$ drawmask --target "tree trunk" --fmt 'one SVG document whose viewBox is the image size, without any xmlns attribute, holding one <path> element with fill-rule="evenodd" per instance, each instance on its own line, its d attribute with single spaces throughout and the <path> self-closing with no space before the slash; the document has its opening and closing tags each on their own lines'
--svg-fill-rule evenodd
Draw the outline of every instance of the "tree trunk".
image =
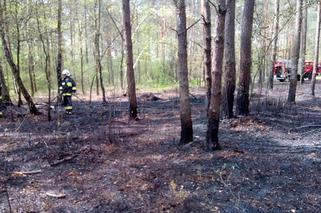
<svg viewBox="0 0 321 213">
<path fill-rule="evenodd" d="M 222 82 L 221 84 L 223 66 L 224 48 L 224 41 L 225 21 L 226 9 L 225 0 L 220 0 L 216 3 L 218 4 L 216 14 L 216 28 L 214 50 L 212 76 L 211 94 L 210 103 L 208 114 L 208 122 L 206 139 L 207 143 L 207 147 L 215 150 L 220 148 L 218 138 L 219 127 L 220 115 L 221 88 Z"/>
<path fill-rule="evenodd" d="M 292 57 L 291 59 L 292 67 L 290 75 L 290 84 L 289 88 L 288 99 L 287 101 L 290 103 L 295 103 L 297 84 L 298 64 L 299 57 L 300 53 L 300 47 L 301 33 L 302 13 L 302 8 L 303 0 L 297 0 L 296 3 L 297 4 L 296 9 L 297 14 L 296 15 L 295 30 L 293 47 L 292 52 Z"/>
<path fill-rule="evenodd" d="M 125 36 L 127 51 L 127 77 L 129 105 L 129 115 L 131 119 L 138 119 L 136 92 L 135 77 L 133 65 L 133 59 L 132 38 L 131 26 L 130 7 L 130 0 L 124 0 L 122 1 L 123 5 L 123 19 L 125 30 Z"/>
<path fill-rule="evenodd" d="M 57 76 L 58 88 L 59 86 L 61 81 L 62 76 L 61 75 L 63 67 L 63 43 L 62 26 L 62 0 L 58 0 L 58 16 L 57 25 L 58 43 L 58 49 L 57 60 L 57 64 L 56 68 Z"/>
<path fill-rule="evenodd" d="M 106 96 L 106 94 L 103 80 L 102 69 L 101 59 L 100 46 L 100 35 L 101 9 L 101 0 L 98 0 L 98 17 L 96 17 L 95 24 L 96 29 L 95 34 L 95 40 L 94 38 L 95 46 L 95 51 L 96 69 L 97 76 L 96 80 L 100 80 L 99 81 L 96 86 L 98 87 L 100 83 L 101 88 L 103 97 L 102 96 L 103 103 L 107 103 Z M 98 95 L 100 93 L 97 93 L 97 94 Z M 98 88 L 97 87 L 97 89 L 98 92 Z M 99 75 L 99 79 L 98 77 Z"/>
<path fill-rule="evenodd" d="M 35 82 L 34 84 L 35 79 L 33 78 L 34 68 L 35 68 L 34 64 L 34 60 L 32 52 L 33 52 L 32 49 L 32 41 L 28 41 L 28 69 L 30 84 L 31 91 L 31 95 L 34 96 L 35 92 Z M 29 39 L 31 39 L 30 37 Z"/>
<path fill-rule="evenodd" d="M 47 117 L 48 121 L 51 121 L 51 75 L 50 66 L 51 68 L 50 49 L 49 34 L 48 32 L 46 38 L 44 38 L 43 34 L 44 34 L 41 30 L 38 11 L 36 16 L 37 18 L 37 27 L 39 35 L 40 40 L 42 45 L 42 49 L 45 56 L 45 73 L 47 82 L 48 94 L 48 100 L 47 113 Z M 43 17 L 45 21 L 46 19 L 45 14 L 43 14 Z"/>
<path fill-rule="evenodd" d="M 27 43 L 28 49 L 28 70 L 30 85 L 31 92 L 31 96 L 33 97 L 35 93 L 35 82 L 34 84 L 35 79 L 33 77 L 35 66 L 33 55 L 33 49 L 32 47 L 34 43 L 34 41 L 31 35 L 30 24 L 29 24 L 30 22 L 28 21 L 26 26 L 27 28 L 26 32 L 26 36 L 28 39 Z M 31 0 L 28 0 L 28 14 L 31 14 L 33 12 L 31 8 L 32 8 L 31 4 L 32 4 Z"/>
<path fill-rule="evenodd" d="M 308 16 L 308 8 L 306 0 L 305 2 L 305 6 L 303 11 L 302 26 L 300 50 L 300 56 L 299 63 L 298 72 L 300 75 L 300 82 L 301 84 L 304 82 L 303 73 L 304 75 L 305 61 L 306 50 L 307 34 L 308 24 L 307 20 Z"/>
<path fill-rule="evenodd" d="M 114 87 L 115 83 L 114 71 L 113 66 L 113 58 L 111 48 L 108 48 L 107 53 L 108 66 L 109 74 L 109 80 L 110 82 Z M 112 45 L 112 41 L 108 41 L 108 47 L 111 47 Z"/>
<path fill-rule="evenodd" d="M 14 63 L 13 57 L 12 54 L 9 49 L 8 46 L 6 39 L 5 33 L 3 30 L 3 26 L 0 27 L 1 30 L 0 31 L 3 49 L 4 49 L 4 53 L 9 65 L 10 65 L 12 73 L 16 82 L 18 85 L 26 101 L 27 101 L 30 113 L 38 115 L 40 114 L 35 105 L 32 99 L 25 86 L 24 85 L 19 73 L 20 73 L 18 66 Z M 1 19 L 0 22 L 1 23 L 3 19 Z"/>
<path fill-rule="evenodd" d="M 177 25 L 178 47 L 178 61 L 179 83 L 180 105 L 181 132 L 180 144 L 184 144 L 193 141 L 193 131 L 191 115 L 191 108 L 189 100 L 189 84 L 188 80 L 187 49 L 187 38 L 186 19 L 185 0 L 174 0 L 176 8 L 177 14 Z"/>
<path fill-rule="evenodd" d="M 85 58 L 87 65 L 89 62 L 89 58 L 88 43 L 88 30 L 87 21 L 88 11 L 87 4 L 87 0 L 85 0 L 84 3 L 84 14 L 85 18 L 84 16 L 85 22 L 85 30 L 84 28 L 85 32 Z"/>
<path fill-rule="evenodd" d="M 8 90 L 4 76 L 2 62 L 0 59 L 0 97 L 1 95 L 0 99 L 2 102 L 3 103 L 10 105 L 12 105 L 12 102 L 10 97 L 9 90 Z"/>
<path fill-rule="evenodd" d="M 240 74 L 238 87 L 237 98 L 237 102 L 236 107 L 238 115 L 249 115 L 249 90 L 251 79 L 251 73 L 252 53 L 251 55 L 252 40 L 253 18 L 255 2 L 254 0 L 244 0 L 244 6 L 242 22 L 241 43 L 240 68 Z"/>
<path fill-rule="evenodd" d="M 315 95 L 315 91 L 316 75 L 318 66 L 319 56 L 320 37 L 320 33 L 321 15 L 321 1 L 318 1 L 318 14 L 316 27 L 315 42 L 315 43 L 314 62 L 312 78 L 311 90 L 311 94 L 314 96 Z"/>
<path fill-rule="evenodd" d="M 227 0 L 227 11 L 225 23 L 225 38 L 224 61 L 224 65 L 225 71 L 223 93 L 223 100 L 222 98 L 223 104 L 222 108 L 223 112 L 223 115 L 228 118 L 232 118 L 233 116 L 234 95 L 236 86 L 235 87 L 236 81 L 236 70 L 235 47 L 235 0 Z"/>
<path fill-rule="evenodd" d="M 212 43 L 211 33 L 211 14 L 210 5 L 208 0 L 202 0 L 202 7 L 203 27 L 203 40 L 205 45 L 204 46 L 204 57 L 203 66 L 205 77 L 205 81 L 207 93 L 206 98 L 207 96 L 207 111 L 208 111 L 210 103 L 211 91 L 211 70 L 212 66 L 211 57 L 212 48 L 211 41 Z"/>
<path fill-rule="evenodd" d="M 274 26 L 274 30 L 272 38 L 272 51 L 270 63 L 269 70 L 269 75 L 268 88 L 273 91 L 274 70 L 274 65 L 276 60 L 277 52 L 278 37 L 279 31 L 279 23 L 280 5 L 280 0 L 275 0 L 275 13 Z"/>
<path fill-rule="evenodd" d="M 83 29 L 82 29 L 84 25 L 79 20 L 79 27 L 78 32 L 79 32 L 80 48 L 80 64 L 81 80 L 81 89 L 83 94 L 85 94 L 84 85 L 84 62 L 83 45 L 83 39 L 84 41 L 83 34 Z M 86 26 L 86 23 L 85 24 Z"/>
</svg>

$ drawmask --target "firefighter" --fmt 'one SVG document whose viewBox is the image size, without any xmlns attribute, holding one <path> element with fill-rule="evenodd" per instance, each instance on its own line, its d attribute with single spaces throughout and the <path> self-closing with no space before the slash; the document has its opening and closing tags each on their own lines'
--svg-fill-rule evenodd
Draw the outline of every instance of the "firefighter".
<svg viewBox="0 0 321 213">
<path fill-rule="evenodd" d="M 62 72 L 62 80 L 59 88 L 61 96 L 62 94 L 63 101 L 62 105 L 64 106 L 65 110 L 65 114 L 70 115 L 72 114 L 73 107 L 72 106 L 72 95 L 75 94 L 76 90 L 76 85 L 75 81 L 71 78 L 71 74 L 70 74 L 69 70 L 65 69 Z"/>
</svg>

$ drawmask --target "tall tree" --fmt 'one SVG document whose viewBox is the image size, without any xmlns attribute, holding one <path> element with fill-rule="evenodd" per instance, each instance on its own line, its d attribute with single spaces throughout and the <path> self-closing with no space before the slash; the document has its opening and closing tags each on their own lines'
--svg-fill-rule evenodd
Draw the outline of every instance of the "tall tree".
<svg viewBox="0 0 321 213">
<path fill-rule="evenodd" d="M 58 0 L 58 14 L 57 27 L 58 45 L 57 62 L 56 68 L 57 78 L 58 85 L 60 84 L 62 75 L 63 63 L 63 43 L 62 26 L 62 0 Z"/>
<path fill-rule="evenodd" d="M 177 26 L 178 48 L 178 61 L 179 83 L 180 108 L 181 130 L 181 134 L 180 143 L 182 144 L 187 143 L 193 141 L 193 128 L 191 116 L 191 108 L 189 100 L 189 87 L 188 76 L 187 53 L 187 40 L 186 17 L 186 13 L 185 0 L 173 0 L 176 7 L 177 19 Z"/>
<path fill-rule="evenodd" d="M 274 27 L 272 39 L 272 51 L 270 64 L 269 69 L 269 76 L 268 87 L 271 91 L 273 88 L 274 70 L 274 65 L 276 60 L 277 52 L 277 48 L 279 29 L 279 23 L 280 5 L 280 0 L 274 0 L 275 4 L 274 23 Z"/>
<path fill-rule="evenodd" d="M 221 84 L 222 78 L 223 63 L 224 51 L 224 41 L 225 21 L 226 9 L 225 0 L 217 0 L 216 19 L 216 23 L 217 21 L 216 27 L 215 38 L 213 62 L 212 76 L 211 95 L 210 104 L 208 114 L 208 122 L 206 139 L 207 143 L 207 147 L 216 150 L 220 148 L 218 137 L 219 128 L 220 112 L 221 90 L 222 82 Z"/>
<path fill-rule="evenodd" d="M 302 18 L 302 24 L 301 39 L 300 50 L 300 54 L 298 72 L 300 75 L 300 82 L 303 83 L 304 79 L 303 77 L 305 64 L 305 60 L 307 45 L 307 39 L 308 21 L 308 7 L 307 2 L 308 1 L 304 0 L 304 6 Z"/>
<path fill-rule="evenodd" d="M 40 40 L 42 45 L 43 52 L 45 56 L 45 71 L 47 83 L 48 91 L 48 102 L 47 115 L 48 121 L 51 121 L 51 108 L 50 110 L 51 104 L 51 80 L 50 61 L 51 61 L 50 56 L 50 47 L 48 35 L 47 35 L 45 39 L 44 36 L 45 33 L 41 32 L 40 26 L 39 15 L 37 10 L 37 27 L 39 35 Z M 44 19 L 46 22 L 46 18 L 44 14 Z"/>
<path fill-rule="evenodd" d="M 106 103 L 107 103 L 106 96 L 102 72 L 101 52 L 100 49 L 101 26 L 101 0 L 98 0 L 98 3 L 96 0 L 95 4 L 98 4 L 98 14 L 96 14 L 95 21 L 95 33 L 94 38 L 95 52 L 96 70 L 97 90 L 98 91 L 99 91 L 99 84 L 100 83 L 101 88 L 103 97 L 102 98 L 103 102 Z M 99 81 L 99 83 L 98 84 L 98 79 Z M 98 92 L 96 93 L 99 94 Z"/>
<path fill-rule="evenodd" d="M 123 11 L 123 19 L 125 30 L 125 36 L 127 51 L 127 83 L 128 89 L 127 89 L 129 101 L 129 115 L 131 119 L 138 119 L 136 91 L 135 78 L 133 63 L 133 53 L 132 40 L 132 36 L 130 10 L 130 0 L 124 0 L 122 1 Z"/>
<path fill-rule="evenodd" d="M 301 35 L 302 15 L 302 10 L 303 0 L 296 0 L 296 19 L 295 23 L 294 40 L 292 48 L 292 55 L 291 59 L 292 67 L 290 75 L 290 84 L 289 88 L 288 99 L 287 101 L 290 103 L 294 103 L 295 101 L 297 87 L 298 63 L 299 58 L 300 54 L 300 47 Z"/>
<path fill-rule="evenodd" d="M 227 0 L 227 11 L 225 23 L 225 33 L 224 66 L 225 69 L 224 76 L 223 99 L 222 98 L 223 104 L 222 108 L 223 112 L 223 115 L 228 118 L 232 118 L 233 116 L 234 95 L 236 86 L 235 87 L 236 81 L 236 71 L 235 48 L 235 0 Z"/>
<path fill-rule="evenodd" d="M 320 38 L 320 34 L 321 16 L 321 1 L 319 0 L 318 3 L 318 8 L 316 28 L 315 39 L 315 44 L 314 61 L 313 69 L 312 80 L 311 89 L 311 93 L 314 97 L 315 93 L 315 91 L 316 75 L 318 66 L 319 56 Z"/>
<path fill-rule="evenodd" d="M 212 48 L 211 41 L 212 43 L 211 26 L 211 13 L 210 4 L 208 0 L 202 0 L 202 8 L 203 28 L 203 38 L 205 46 L 204 47 L 204 56 L 203 67 L 205 76 L 207 95 L 207 110 L 208 110 L 210 102 L 211 92 L 211 68 L 212 64 L 211 59 Z"/>
<path fill-rule="evenodd" d="M 238 115 L 249 115 L 249 90 L 251 79 L 251 73 L 252 55 L 251 51 L 252 43 L 253 16 L 254 12 L 255 0 L 245 0 L 244 3 L 243 15 L 241 27 L 242 28 L 241 37 L 240 72 L 238 88 L 237 97 L 237 102 L 236 107 Z"/>
</svg>

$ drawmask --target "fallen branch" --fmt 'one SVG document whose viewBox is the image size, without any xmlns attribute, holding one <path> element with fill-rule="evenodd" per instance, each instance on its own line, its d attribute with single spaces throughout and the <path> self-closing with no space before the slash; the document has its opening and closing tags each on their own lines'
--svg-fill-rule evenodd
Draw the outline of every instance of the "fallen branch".
<svg viewBox="0 0 321 213">
<path fill-rule="evenodd" d="M 48 191 L 50 192 L 46 192 L 46 195 L 50 197 L 58 198 L 62 198 L 66 197 L 66 194 L 52 191 Z"/>
<path fill-rule="evenodd" d="M 41 170 L 34 170 L 32 171 L 17 171 L 12 173 L 12 174 L 17 175 L 29 175 L 38 174 L 42 172 Z"/>
<path fill-rule="evenodd" d="M 53 167 L 63 163 L 71 160 L 77 157 L 79 155 L 77 154 L 75 155 L 69 156 L 57 161 L 53 163 L 50 163 L 50 166 Z"/>
<path fill-rule="evenodd" d="M 193 98 L 197 100 L 198 98 L 194 95 L 191 93 L 188 94 L 193 97 Z"/>
<path fill-rule="evenodd" d="M 307 128 L 321 128 L 321 125 L 305 125 L 307 126 L 303 126 L 291 129 L 291 131 L 295 130 L 299 130 Z"/>
</svg>

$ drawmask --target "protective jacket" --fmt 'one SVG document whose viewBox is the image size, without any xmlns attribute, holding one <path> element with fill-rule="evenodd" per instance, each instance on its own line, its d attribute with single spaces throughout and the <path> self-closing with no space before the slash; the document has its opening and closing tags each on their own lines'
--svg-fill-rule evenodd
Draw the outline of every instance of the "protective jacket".
<svg viewBox="0 0 321 213">
<path fill-rule="evenodd" d="M 60 89 L 62 95 L 65 96 L 70 96 L 74 93 L 76 92 L 76 85 L 75 81 L 71 78 L 67 76 L 68 77 L 65 77 L 62 81 L 59 89 Z"/>
</svg>

